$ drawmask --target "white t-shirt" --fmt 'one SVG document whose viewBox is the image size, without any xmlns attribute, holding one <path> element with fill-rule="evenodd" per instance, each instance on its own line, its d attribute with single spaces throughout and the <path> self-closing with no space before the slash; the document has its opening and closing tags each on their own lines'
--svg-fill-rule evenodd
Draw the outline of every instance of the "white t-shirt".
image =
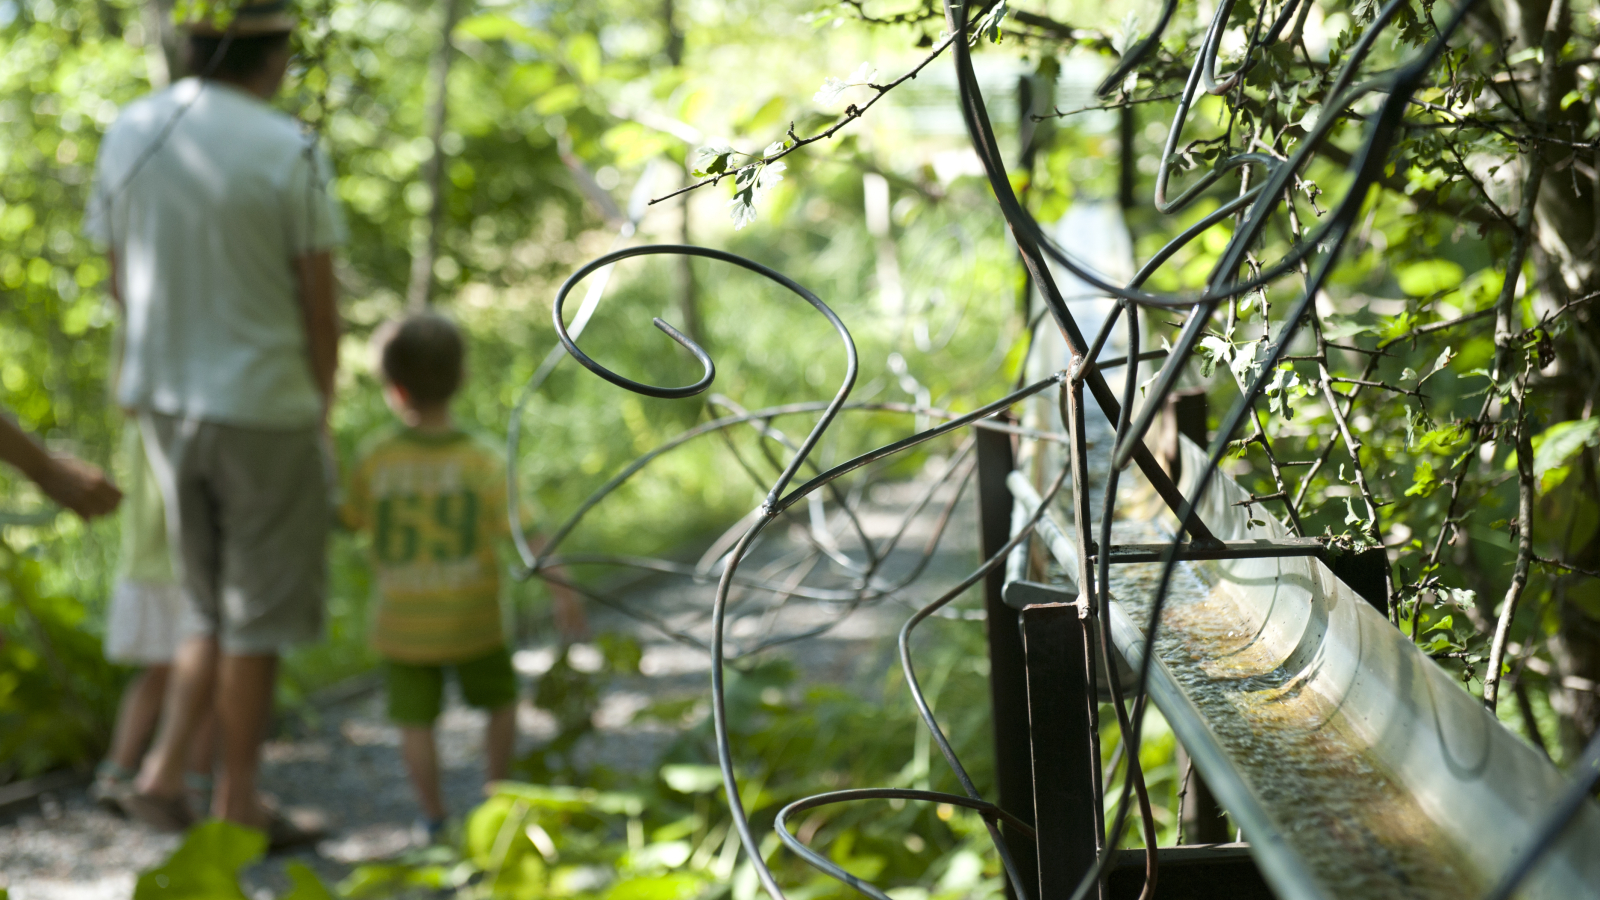
<svg viewBox="0 0 1600 900">
<path fill-rule="evenodd" d="M 125 107 L 102 143 L 85 228 L 90 238 L 115 252 L 127 322 L 117 401 L 127 408 L 250 427 L 295 428 L 316 424 L 322 404 L 312 374 L 293 258 L 344 242 L 344 227 L 329 185 L 332 169 L 296 121 L 239 88 L 189 77 Z"/>
</svg>

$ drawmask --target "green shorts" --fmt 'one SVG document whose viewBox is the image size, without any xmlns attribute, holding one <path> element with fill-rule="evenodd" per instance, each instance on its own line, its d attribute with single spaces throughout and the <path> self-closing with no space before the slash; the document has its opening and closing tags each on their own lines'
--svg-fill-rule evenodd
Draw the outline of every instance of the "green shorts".
<svg viewBox="0 0 1600 900">
<path fill-rule="evenodd" d="M 384 665 L 388 697 L 388 713 L 391 720 L 402 725 L 430 727 L 442 710 L 445 668 L 454 668 L 465 702 L 473 707 L 494 710 L 516 702 L 518 689 L 509 651 L 503 647 L 476 659 L 454 664 L 415 664 L 386 660 Z"/>
</svg>

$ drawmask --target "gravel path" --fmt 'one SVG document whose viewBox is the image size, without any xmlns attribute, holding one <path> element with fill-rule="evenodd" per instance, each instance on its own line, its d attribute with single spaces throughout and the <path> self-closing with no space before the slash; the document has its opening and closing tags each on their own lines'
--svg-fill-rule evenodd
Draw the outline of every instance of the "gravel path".
<svg viewBox="0 0 1600 900">
<path fill-rule="evenodd" d="M 411 827 L 417 814 L 398 754 L 398 733 L 385 721 L 381 692 L 370 691 L 322 709 L 295 734 L 270 741 L 264 748 L 263 785 L 287 807 L 316 810 L 328 823 L 331 836 L 313 849 L 275 856 L 246 873 L 248 893 L 265 900 L 288 888 L 281 869 L 288 859 L 303 860 L 332 884 L 358 863 L 391 857 L 413 846 Z M 45 795 L 35 804 L 0 812 L 0 883 L 14 900 L 122 900 L 131 896 L 138 871 L 159 864 L 179 844 L 176 836 L 160 834 L 97 809 L 80 788 Z M 710 662 L 705 654 L 615 611 L 598 609 L 590 615 L 595 632 L 632 632 L 645 649 L 639 676 L 612 680 L 593 714 L 597 727 L 584 756 L 617 771 L 648 771 L 676 733 L 655 721 L 633 722 L 634 713 L 655 701 L 705 695 Z M 735 638 L 838 621 L 828 633 L 774 651 L 792 658 L 804 680 L 842 683 L 875 681 L 892 661 L 891 639 L 911 607 L 890 599 L 849 612 L 826 604 L 796 606 L 776 614 L 758 609 L 730 628 Z M 463 706 L 453 691 L 438 727 L 446 802 L 457 815 L 471 809 L 480 797 L 482 714 Z M 911 596 L 927 600 L 976 561 L 975 511 L 965 495 L 937 556 Z M 711 587 L 679 583 L 648 582 L 629 591 L 626 600 L 694 633 L 706 630 L 698 614 L 708 605 Z M 518 716 L 518 754 L 547 741 L 555 732 L 554 718 L 531 704 L 533 684 L 555 659 L 553 646 L 528 646 L 514 654 L 524 688 Z M 868 533 L 879 538 L 891 533 L 925 484 L 913 482 L 876 487 L 860 517 Z M 932 529 L 937 508 L 929 508 L 914 522 L 887 572 L 906 571 Z M 793 529 L 773 538 L 752 560 L 748 572 L 794 550 L 802 536 Z M 598 652 L 580 647 L 570 661 Z"/>
</svg>

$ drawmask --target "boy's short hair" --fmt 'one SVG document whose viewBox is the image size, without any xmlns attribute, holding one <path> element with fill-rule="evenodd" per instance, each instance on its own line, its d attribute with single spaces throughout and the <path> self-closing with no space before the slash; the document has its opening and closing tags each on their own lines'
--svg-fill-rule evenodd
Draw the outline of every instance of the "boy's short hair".
<svg viewBox="0 0 1600 900">
<path fill-rule="evenodd" d="M 447 402 L 458 389 L 462 381 L 465 345 L 459 330 L 449 319 L 434 313 L 423 313 L 410 316 L 379 331 L 380 365 L 384 378 L 403 389 L 413 406 L 428 407 Z"/>
</svg>

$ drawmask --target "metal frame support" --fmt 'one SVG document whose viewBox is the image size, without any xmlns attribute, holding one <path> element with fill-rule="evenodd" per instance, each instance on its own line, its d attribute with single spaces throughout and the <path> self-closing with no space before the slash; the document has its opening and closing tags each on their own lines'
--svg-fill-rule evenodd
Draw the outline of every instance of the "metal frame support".
<svg viewBox="0 0 1600 900">
<path fill-rule="evenodd" d="M 1017 612 L 1004 602 L 1005 566 L 997 566 L 983 581 L 990 669 L 990 684 L 998 806 L 1032 825 L 1035 819 L 1027 694 L 1026 665 Z M 1005 481 L 1016 464 L 1011 435 L 995 430 L 975 429 L 981 550 L 985 559 L 1000 551 L 1010 539 L 1013 497 Z M 1034 841 L 1003 823 L 1002 832 L 1016 860 L 1030 860 L 1036 855 Z M 1020 865 L 1027 900 L 1039 900 L 1038 884 L 1032 866 Z M 1009 884 L 1006 889 L 1011 900 L 1016 900 Z"/>
<path fill-rule="evenodd" d="M 1334 575 L 1354 590 L 1372 606 L 1387 617 L 1392 617 L 1389 604 L 1390 568 L 1386 550 L 1381 545 L 1359 552 L 1332 552 L 1323 557 Z"/>
<path fill-rule="evenodd" d="M 1021 606 L 1021 634 L 1027 666 L 1027 699 L 1031 730 L 1033 801 L 1038 839 L 1039 899 L 1058 900 L 1069 897 L 1087 871 L 1093 868 L 1104 839 L 1096 696 L 1089 620 L 1073 595 L 1052 586 L 1015 581 L 1006 587 L 1008 605 Z M 1095 889 L 1088 897 L 1099 900 L 1103 893 Z"/>
</svg>

